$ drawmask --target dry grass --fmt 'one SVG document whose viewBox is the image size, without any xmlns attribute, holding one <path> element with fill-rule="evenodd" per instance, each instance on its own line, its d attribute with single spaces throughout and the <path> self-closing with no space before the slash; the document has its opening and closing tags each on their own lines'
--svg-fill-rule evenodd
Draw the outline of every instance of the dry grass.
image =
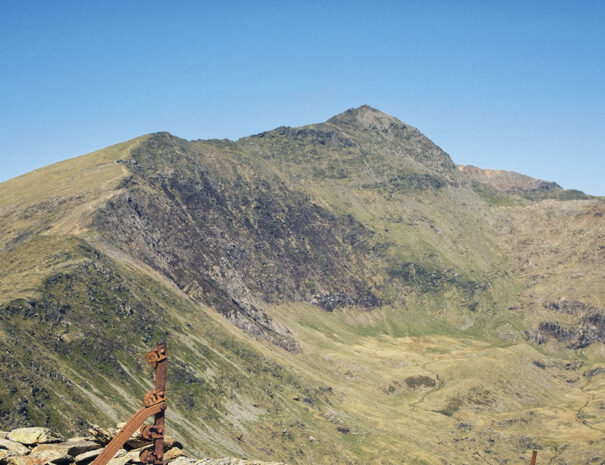
<svg viewBox="0 0 605 465">
<path fill-rule="evenodd" d="M 307 343 L 303 357 L 291 357 L 287 360 L 307 376 L 333 388 L 342 420 L 358 435 L 360 443 L 370 442 L 386 457 L 396 458 L 401 451 L 430 463 L 474 463 L 480 454 L 484 463 L 499 463 L 506 458 L 514 459 L 536 445 L 544 448 L 540 453 L 542 461 L 554 456 L 564 443 L 568 454 L 589 448 L 605 455 L 601 442 L 605 433 L 605 424 L 598 416 L 604 394 L 605 374 L 585 378 L 586 366 L 576 370 L 566 370 L 560 360 L 544 355 L 526 343 L 501 346 L 470 338 L 460 338 L 437 334 L 418 337 L 393 337 L 382 333 L 376 324 L 379 319 L 374 313 L 370 322 L 366 314 L 336 312 L 328 314 L 307 305 L 275 307 L 271 313 L 295 331 L 298 338 Z M 417 376 L 426 376 L 436 381 L 435 387 L 411 388 L 404 380 Z M 526 442 L 531 439 L 525 449 L 512 446 L 517 442 Z M 545 364 L 541 369 L 535 361 Z"/>
</svg>

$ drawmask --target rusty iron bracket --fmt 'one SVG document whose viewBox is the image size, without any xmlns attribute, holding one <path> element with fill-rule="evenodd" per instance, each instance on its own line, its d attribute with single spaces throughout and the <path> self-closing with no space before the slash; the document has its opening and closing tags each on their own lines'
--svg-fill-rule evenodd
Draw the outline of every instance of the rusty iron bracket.
<svg viewBox="0 0 605 465">
<path fill-rule="evenodd" d="M 163 429 L 161 428 L 157 428 L 153 425 L 145 424 L 141 426 L 140 431 L 141 436 L 146 440 L 151 441 L 160 437 L 164 434 Z"/>
<path fill-rule="evenodd" d="M 145 360 L 155 368 L 155 389 L 143 397 L 144 407 L 137 412 L 126 424 L 95 459 L 90 465 L 106 465 L 117 452 L 130 438 L 135 431 L 140 427 L 140 432 L 143 438 L 154 441 L 152 448 L 144 450 L 139 457 L 144 464 L 163 465 L 166 398 L 166 376 L 167 348 L 166 343 L 161 343 L 146 354 Z M 144 425 L 144 420 L 155 414 L 153 425 Z"/>
<path fill-rule="evenodd" d="M 160 344 L 150 351 L 146 353 L 145 358 L 147 362 L 151 364 L 156 368 L 158 363 L 166 359 L 167 355 L 166 344 Z"/>
<path fill-rule="evenodd" d="M 146 407 L 150 407 L 159 403 L 166 401 L 166 395 L 165 391 L 158 391 L 154 390 L 144 395 L 143 402 Z"/>
</svg>

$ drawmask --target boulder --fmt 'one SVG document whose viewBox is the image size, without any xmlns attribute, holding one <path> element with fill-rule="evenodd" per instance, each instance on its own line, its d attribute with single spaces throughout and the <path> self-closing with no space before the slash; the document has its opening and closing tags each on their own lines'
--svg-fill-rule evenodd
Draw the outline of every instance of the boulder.
<svg viewBox="0 0 605 465">
<path fill-rule="evenodd" d="M 171 465 L 191 465 L 196 464 L 197 460 L 188 457 L 182 456 L 177 458 L 171 462 Z"/>
<path fill-rule="evenodd" d="M 7 465 L 43 465 L 44 461 L 40 458 L 29 456 L 10 456 L 2 460 Z"/>
<path fill-rule="evenodd" d="M 131 459 L 130 457 L 124 458 L 128 452 L 124 449 L 119 449 L 118 451 L 112 459 L 110 459 L 107 465 L 124 465 L 130 461 Z"/>
<path fill-rule="evenodd" d="M 173 461 L 179 457 L 183 455 L 183 450 L 177 447 L 174 447 L 165 452 L 164 457 L 164 463 L 172 462 Z"/>
<path fill-rule="evenodd" d="M 67 448 L 68 454 L 74 456 L 74 457 L 90 451 L 99 450 L 99 444 L 95 442 L 87 440 L 81 440 L 79 441 L 67 442 L 63 443 Z"/>
<path fill-rule="evenodd" d="M 42 444 L 34 448 L 31 453 L 33 454 L 38 453 L 42 453 L 48 451 L 56 451 L 57 453 L 61 453 L 65 455 L 69 455 L 74 457 L 82 454 L 86 452 L 99 449 L 99 444 L 95 442 L 83 439 L 75 441 L 70 440 L 60 443 Z"/>
<path fill-rule="evenodd" d="M 9 440 L 22 443 L 20 444 L 31 445 L 64 441 L 61 436 L 47 428 L 37 427 L 27 427 L 25 428 L 18 428 L 10 432 L 7 437 Z"/>
<path fill-rule="evenodd" d="M 139 457 L 142 451 L 150 447 L 148 446 L 136 449 L 126 452 L 125 450 L 121 455 L 116 454 L 108 463 L 108 465 L 124 465 L 130 462 L 135 463 L 141 463 Z"/>
<path fill-rule="evenodd" d="M 29 448 L 19 442 L 12 441 L 8 439 L 0 439 L 0 449 L 4 449 L 14 455 L 25 455 L 29 453 Z"/>
<path fill-rule="evenodd" d="M 29 456 L 36 459 L 40 459 L 44 463 L 53 463 L 55 464 L 70 463 L 73 461 L 73 457 L 60 448 L 48 448 L 41 450 L 38 449 L 46 445 L 42 445 L 32 450 Z M 45 446 L 51 446 L 50 444 Z"/>
<path fill-rule="evenodd" d="M 141 448 L 149 445 L 153 442 L 145 439 L 137 432 L 138 433 L 134 433 L 131 437 L 125 444 L 128 448 L 135 449 Z"/>
<path fill-rule="evenodd" d="M 75 457 L 75 459 L 76 463 L 86 463 L 91 461 L 101 453 L 103 449 L 99 448 L 100 449 L 90 450 L 88 451 L 80 454 Z"/>
<path fill-rule="evenodd" d="M 100 427 L 96 425 L 91 425 L 88 431 L 92 438 L 96 441 L 103 445 L 107 444 L 111 441 L 114 436 L 106 429 Z"/>
<path fill-rule="evenodd" d="M 175 438 L 171 436 L 165 436 L 164 441 L 164 449 L 165 451 L 169 449 L 175 448 L 183 448 L 182 444 Z"/>
</svg>

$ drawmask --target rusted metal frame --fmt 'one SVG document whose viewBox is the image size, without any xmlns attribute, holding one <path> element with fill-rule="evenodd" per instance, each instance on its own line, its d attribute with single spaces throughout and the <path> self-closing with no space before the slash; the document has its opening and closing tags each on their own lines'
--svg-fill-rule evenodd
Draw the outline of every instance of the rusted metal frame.
<svg viewBox="0 0 605 465">
<path fill-rule="evenodd" d="M 166 383 L 167 348 L 165 342 L 157 346 L 155 350 L 158 355 L 158 361 L 155 362 L 156 366 L 155 391 L 164 402 L 166 398 L 165 392 Z M 164 444 L 165 411 L 163 409 L 157 413 L 156 413 L 154 421 L 154 429 L 157 436 L 154 437 L 153 458 L 153 463 L 157 465 L 163 464 Z"/>
<path fill-rule="evenodd" d="M 135 414 L 95 459 L 91 465 L 106 465 L 117 452 L 130 438 L 137 428 L 141 427 L 140 431 L 143 438 L 154 441 L 153 448 L 142 451 L 140 458 L 142 462 L 157 465 L 163 465 L 164 447 L 164 427 L 166 403 L 166 376 L 167 348 L 166 343 L 161 343 L 145 355 L 146 361 L 155 367 L 155 389 L 144 396 L 143 401 L 145 406 Z M 155 414 L 154 425 L 143 425 L 144 420 Z"/>
<path fill-rule="evenodd" d="M 537 453 L 537 452 L 535 449 L 532 453 L 531 465 L 536 465 Z"/>
<path fill-rule="evenodd" d="M 91 465 L 105 465 L 130 438 L 135 431 L 140 427 L 147 418 L 165 409 L 165 404 L 157 404 L 151 407 L 145 407 L 139 410 L 120 431 L 94 460 Z"/>
</svg>

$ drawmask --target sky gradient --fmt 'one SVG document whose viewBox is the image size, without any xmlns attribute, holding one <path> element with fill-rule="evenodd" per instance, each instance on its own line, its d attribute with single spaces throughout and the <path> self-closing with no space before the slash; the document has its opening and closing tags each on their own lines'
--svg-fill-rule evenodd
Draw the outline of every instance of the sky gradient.
<svg viewBox="0 0 605 465">
<path fill-rule="evenodd" d="M 368 104 L 415 126 L 451 155 L 455 162 L 489 168 L 514 170 L 596 195 L 605 195 L 605 1 L 445 2 L 364 1 L 280 2 L 32 1 L 0 0 L 0 180 L 150 132 L 164 130 L 185 138 L 237 138 L 284 125 L 296 126 L 325 120 L 349 108 Z"/>
</svg>

